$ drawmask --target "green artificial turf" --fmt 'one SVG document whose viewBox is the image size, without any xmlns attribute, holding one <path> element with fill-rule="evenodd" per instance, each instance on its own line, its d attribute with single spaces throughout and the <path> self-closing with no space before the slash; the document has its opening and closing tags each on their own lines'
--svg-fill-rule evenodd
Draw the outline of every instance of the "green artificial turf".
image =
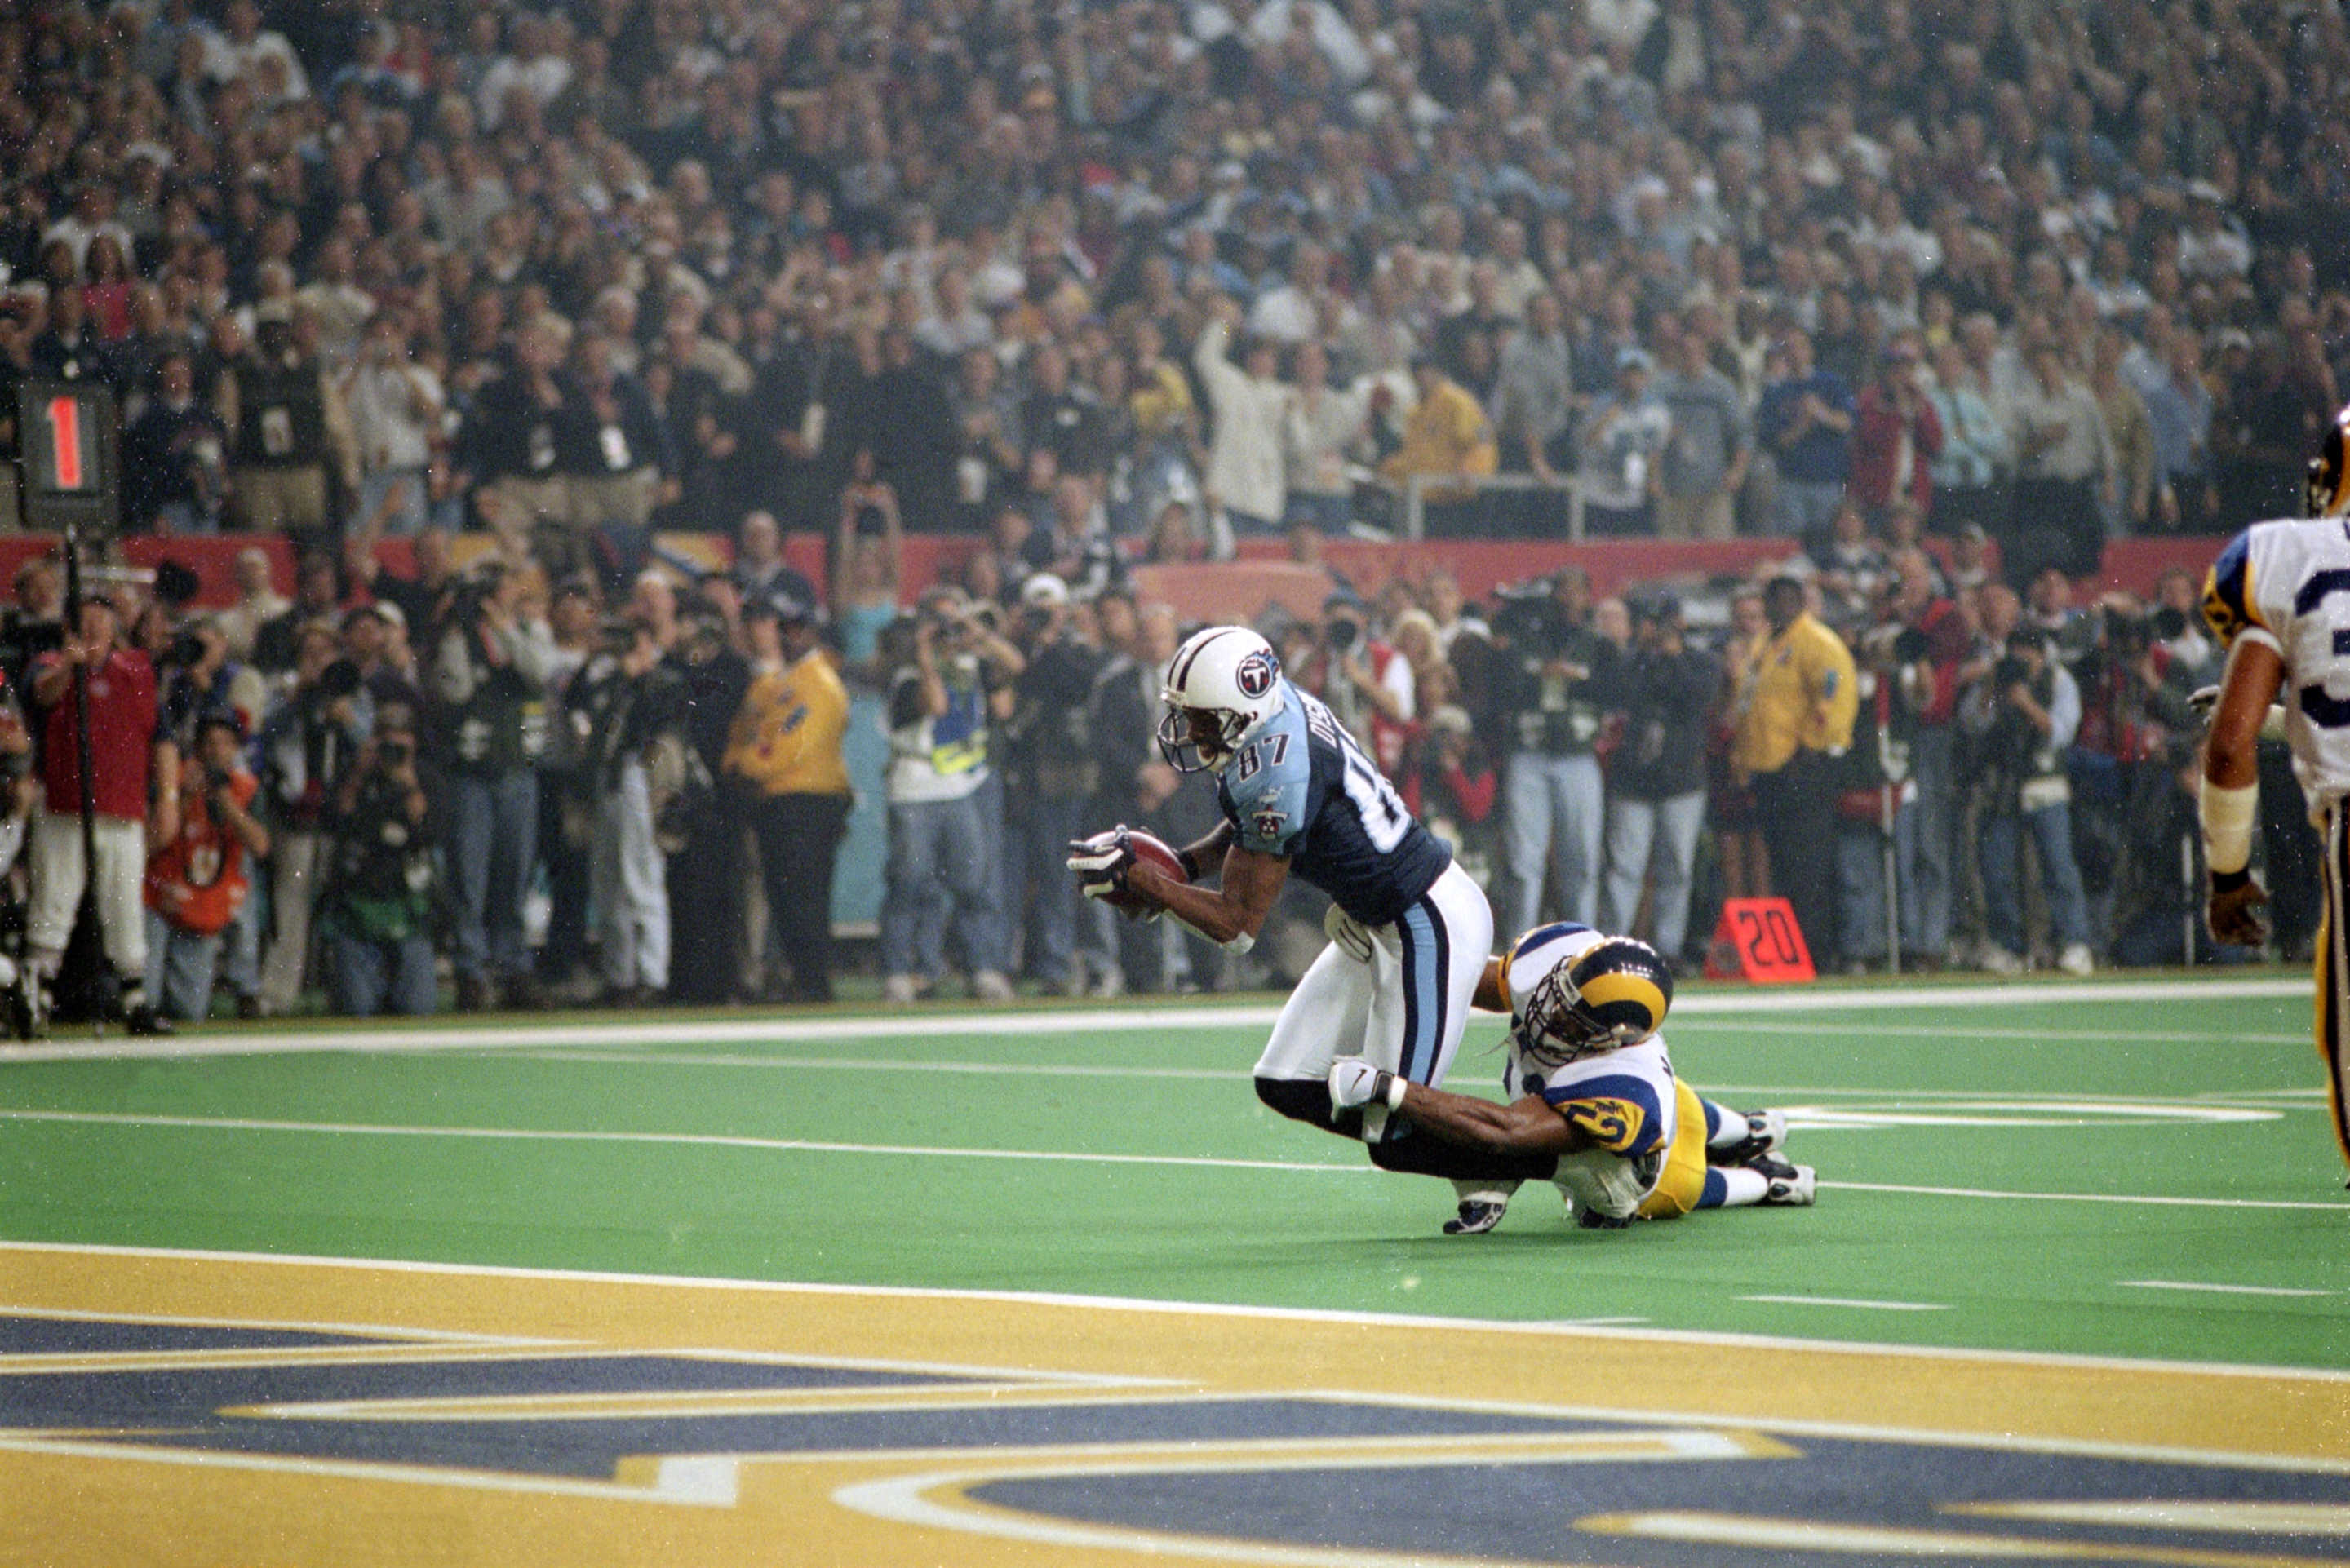
<svg viewBox="0 0 2350 1568">
<path fill-rule="evenodd" d="M 0 1238 L 818 1282 L 1038 1292 L 1506 1319 L 1626 1318 L 1675 1329 L 2313 1366 L 2350 1366 L 2350 1214 L 2307 1034 L 2307 998 L 2128 1000 L 1973 1007 L 1960 991 L 1918 1006 L 1677 1015 L 1669 1032 L 1683 1075 L 1733 1105 L 1814 1106 L 1848 1125 L 1798 1131 L 1789 1151 L 1822 1172 L 1816 1209 L 1711 1213 L 1611 1234 L 1576 1231 L 1548 1188 L 1526 1189 L 1497 1233 L 1459 1241 L 1436 1234 L 1453 1200 L 1446 1185 L 1369 1171 L 1359 1150 L 1259 1107 L 1246 1081 L 1263 1031 L 1211 1022 L 1006 1035 L 981 1012 L 964 1033 L 837 1039 L 673 1041 L 649 1017 L 642 1040 L 553 1050 L 479 1048 L 380 1054 L 325 1051 L 178 1060 L 21 1060 L 0 1063 L 0 1112 L 303 1124 L 300 1128 L 0 1118 Z M 2071 1201 L 1866 1189 L 1877 1186 L 2308 1205 L 2287 1209 Z M 1453 1086 L 1492 1093 L 1498 1025 L 1480 1021 L 1461 1054 Z M 2219 1122 L 2133 1113 L 2128 1102 L 2237 1107 L 2265 1119 Z M 352 1127 L 643 1135 L 641 1139 L 363 1133 Z M 2140 1280 L 2325 1293 L 2248 1294 L 2147 1288 Z M 1274 1168 L 1149 1160 L 1270 1161 Z"/>
</svg>

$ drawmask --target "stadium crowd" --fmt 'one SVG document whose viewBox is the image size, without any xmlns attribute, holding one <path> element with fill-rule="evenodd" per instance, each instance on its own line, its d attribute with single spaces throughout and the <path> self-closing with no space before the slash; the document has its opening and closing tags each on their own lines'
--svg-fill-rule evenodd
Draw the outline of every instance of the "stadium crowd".
<svg viewBox="0 0 2350 1568">
<path fill-rule="evenodd" d="M 1086 5 L 592 0 L 552 6 L 123 0 L 0 6 L 0 353 L 19 378 L 102 380 L 121 402 L 127 524 L 138 532 L 281 532 L 303 551 L 290 600 L 255 555 L 237 605 L 208 613 L 134 587 L 64 638 L 52 566 L 21 575 L 8 659 L 33 754 L 33 961 L 65 941 L 40 884 L 79 886 L 81 851 L 42 826 L 79 793 L 55 724 L 63 662 L 161 673 L 152 788 L 106 805 L 144 834 L 150 1004 L 201 1017 L 218 977 L 243 1010 L 429 1008 L 443 949 L 465 1007 L 573 996 L 829 995 L 829 877 L 848 809 L 851 704 L 888 731 L 889 882 L 879 934 L 885 995 L 909 1000 L 957 965 L 976 992 L 1230 983 L 1215 955 L 1080 906 L 1058 859 L 1078 829 L 1144 818 L 1172 837 L 1207 808 L 1150 751 L 1158 670 L 1183 628 L 1125 586 L 1136 564 L 1220 560 L 1259 534 L 1313 561 L 1325 535 L 1786 536 L 1801 556 L 1712 618 L 1661 587 L 1596 601 L 1576 570 L 1472 607 L 1445 576 L 1340 584 L 1320 613 L 1267 624 L 1292 675 L 1329 701 L 1486 882 L 1506 926 L 1562 911 L 1699 952 L 1692 896 L 1783 891 L 1824 963 L 1918 963 L 2144 962 L 2180 956 L 2193 869 L 2186 692 L 2216 674 L 2184 576 L 2139 601 L 2069 602 L 2113 536 L 2216 532 L 2295 509 L 2297 469 L 2350 374 L 2349 34 L 2337 4 L 1599 0 L 1530 8 L 1388 0 Z M 959 583 L 910 581 L 908 535 L 966 535 Z M 695 571 L 662 538 L 731 539 L 731 566 Z M 784 564 L 788 537 L 822 538 L 821 574 Z M 2278 805 L 2272 861 L 2304 853 Z"/>
</svg>

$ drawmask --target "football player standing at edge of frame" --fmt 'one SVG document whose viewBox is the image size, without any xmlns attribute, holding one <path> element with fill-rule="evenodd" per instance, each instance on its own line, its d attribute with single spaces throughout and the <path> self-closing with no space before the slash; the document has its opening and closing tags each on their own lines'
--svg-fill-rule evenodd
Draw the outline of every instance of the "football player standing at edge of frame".
<svg viewBox="0 0 2350 1568">
<path fill-rule="evenodd" d="M 1383 1104 L 1334 1106 L 1327 1082 L 1334 1061 L 1352 1056 L 1410 1084 L 1441 1085 L 1459 1045 L 1493 943 L 1493 918 L 1483 893 L 1409 811 L 1362 748 L 1324 704 L 1286 680 L 1267 640 L 1247 628 L 1219 625 L 1196 633 L 1176 652 L 1164 682 L 1160 750 L 1180 772 L 1213 774 L 1222 824 L 1179 853 L 1180 877 L 1135 855 L 1124 828 L 1074 845 L 1068 863 L 1088 893 L 1169 913 L 1232 953 L 1253 945 L 1292 873 L 1334 899 L 1324 925 L 1331 939 L 1284 1005 L 1253 1074 L 1259 1099 L 1284 1116 L 1367 1144 L 1374 1163 L 1390 1169 L 1456 1179 L 1463 1197 L 1481 1187 L 1490 1158 L 1412 1131 Z M 1216 885 L 1198 881 L 1212 867 Z"/>
<path fill-rule="evenodd" d="M 2199 809 L 2209 880 L 2206 913 L 2210 934 L 2221 943 L 2257 947 L 2265 940 L 2264 891 L 2249 871 L 2251 843 L 2258 812 L 2256 747 L 2272 702 L 2284 695 L 2283 732 L 2292 751 L 2293 770 L 2324 843 L 2324 910 L 2315 959 L 2315 1033 L 2337 1144 L 2350 1162 L 2350 1104 L 2345 1103 L 2350 1059 L 2350 931 L 2345 931 L 2345 882 L 2350 875 L 2350 406 L 2337 412 L 2306 472 L 2305 495 L 2310 518 L 2257 522 L 2234 537 L 2217 558 L 2204 586 L 2203 614 L 2229 656 L 2201 764 Z"/>
</svg>

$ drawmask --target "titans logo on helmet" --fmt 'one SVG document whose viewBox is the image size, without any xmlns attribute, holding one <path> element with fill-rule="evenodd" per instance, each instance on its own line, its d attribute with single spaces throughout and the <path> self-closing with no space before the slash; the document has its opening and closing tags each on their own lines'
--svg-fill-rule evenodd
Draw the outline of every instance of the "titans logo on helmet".
<svg viewBox="0 0 2350 1568">
<path fill-rule="evenodd" d="M 1278 672 L 1274 656 L 1260 651 L 1250 653 L 1240 661 L 1234 670 L 1234 682 L 1243 694 L 1252 699 L 1262 698 L 1270 691 Z"/>
</svg>

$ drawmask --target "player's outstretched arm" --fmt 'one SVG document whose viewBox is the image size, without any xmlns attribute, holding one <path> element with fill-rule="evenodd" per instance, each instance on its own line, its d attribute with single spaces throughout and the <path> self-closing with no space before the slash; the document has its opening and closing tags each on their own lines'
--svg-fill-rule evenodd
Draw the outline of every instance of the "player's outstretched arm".
<svg viewBox="0 0 2350 1568">
<path fill-rule="evenodd" d="M 2214 940 L 2232 945 L 2257 946 L 2267 934 L 2260 911 L 2266 901 L 2265 892 L 2248 872 L 2251 836 L 2257 819 L 2257 745 L 2268 709 L 2282 683 L 2283 663 L 2272 640 L 2243 634 L 2235 639 L 2205 748 L 2199 812 L 2210 878 L 2206 919 Z"/>
<path fill-rule="evenodd" d="M 1334 1063 L 1329 1080 L 1333 1106 L 1343 1108 L 1380 1101 L 1409 1116 L 1415 1125 L 1449 1142 L 1499 1154 L 1534 1155 L 1568 1153 L 1583 1146 L 1580 1134 L 1539 1096 L 1526 1096 L 1507 1105 L 1427 1087 L 1377 1068 L 1358 1058 L 1347 1057 Z"/>
</svg>

